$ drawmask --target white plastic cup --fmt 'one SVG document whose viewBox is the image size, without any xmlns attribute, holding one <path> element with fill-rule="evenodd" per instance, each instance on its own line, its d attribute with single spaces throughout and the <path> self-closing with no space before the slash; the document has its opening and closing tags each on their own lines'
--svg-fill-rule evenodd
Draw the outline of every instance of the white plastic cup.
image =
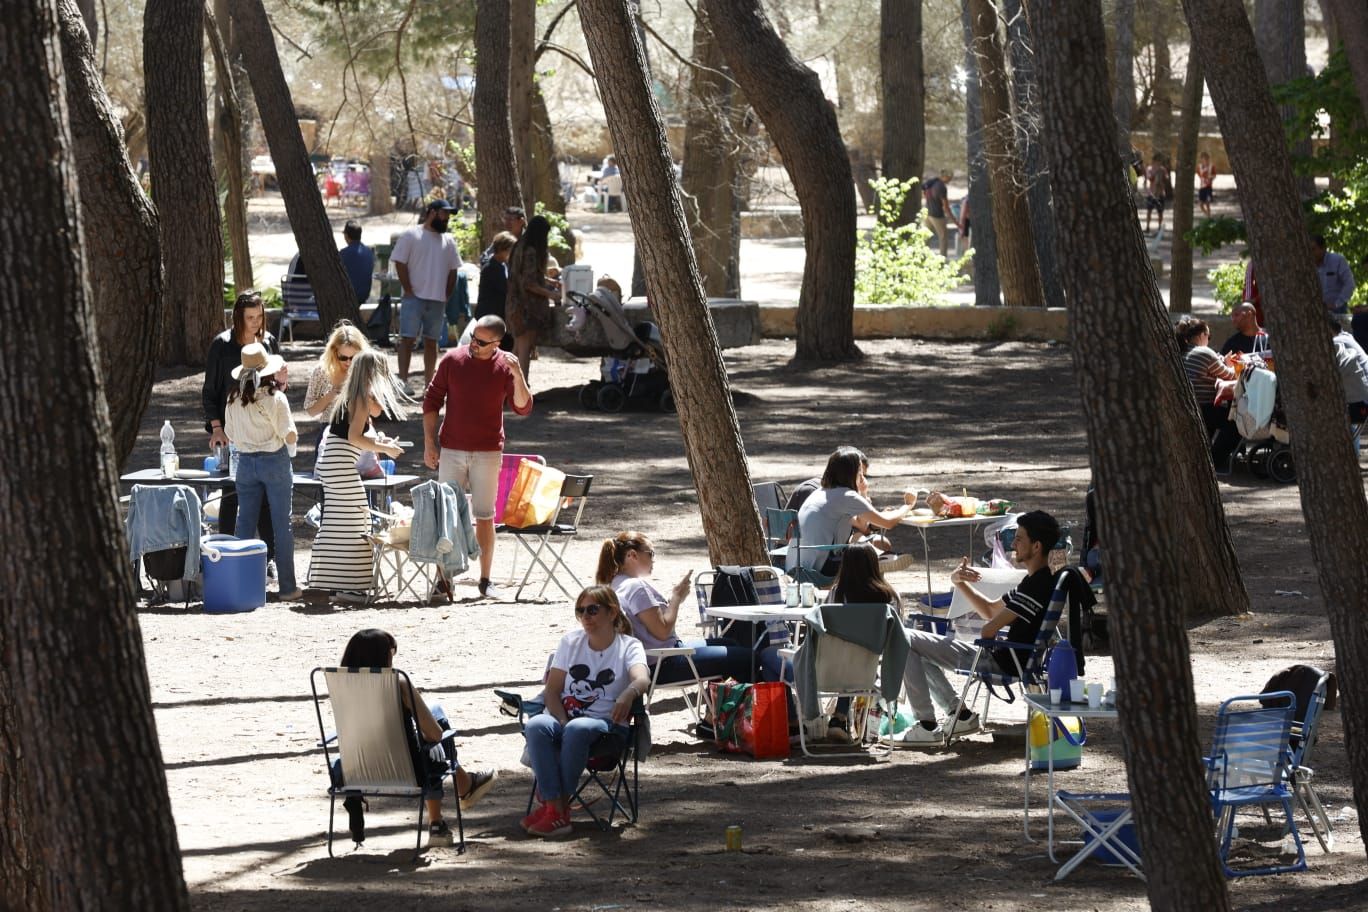
<svg viewBox="0 0 1368 912">
<path fill-rule="evenodd" d="M 804 607 L 811 607 L 815 605 L 815 585 L 809 582 L 803 582 L 800 587 L 801 605 Z"/>
<path fill-rule="evenodd" d="M 1074 679 L 1069 682 L 1069 694 L 1070 702 L 1081 703 L 1087 699 L 1086 682 L 1081 679 Z"/>
<path fill-rule="evenodd" d="M 1087 686 L 1087 695 L 1088 703 L 1091 708 L 1098 708 L 1101 706 L 1103 691 L 1103 685 L 1100 683 L 1092 683 Z"/>
<path fill-rule="evenodd" d="M 1050 688 L 1050 701 L 1053 705 L 1057 705 L 1061 703 L 1063 691 L 1062 688 Z"/>
<path fill-rule="evenodd" d="M 799 585 L 795 582 L 790 581 L 786 587 L 785 596 L 785 601 L 786 607 L 795 608 L 799 606 L 800 595 L 799 590 Z"/>
</svg>

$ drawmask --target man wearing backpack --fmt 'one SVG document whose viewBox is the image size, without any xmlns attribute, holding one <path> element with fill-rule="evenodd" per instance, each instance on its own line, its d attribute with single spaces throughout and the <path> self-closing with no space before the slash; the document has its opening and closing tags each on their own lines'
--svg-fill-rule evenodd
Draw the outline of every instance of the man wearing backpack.
<svg viewBox="0 0 1368 912">
<path fill-rule="evenodd" d="M 1158 213 L 1158 230 L 1162 231 L 1166 203 L 1172 197 L 1172 188 L 1168 169 L 1164 166 L 1163 156 L 1157 153 L 1152 156 L 1152 163 L 1146 170 L 1146 233 L 1150 231 L 1151 219 L 1154 212 Z"/>
<path fill-rule="evenodd" d="M 937 236 L 939 243 L 939 251 L 942 257 L 948 256 L 947 210 L 949 206 L 948 195 L 948 181 L 953 178 L 953 171 L 943 170 L 938 178 L 934 177 L 928 178 L 923 185 L 923 199 L 926 209 L 924 220 L 925 226 Z"/>
</svg>

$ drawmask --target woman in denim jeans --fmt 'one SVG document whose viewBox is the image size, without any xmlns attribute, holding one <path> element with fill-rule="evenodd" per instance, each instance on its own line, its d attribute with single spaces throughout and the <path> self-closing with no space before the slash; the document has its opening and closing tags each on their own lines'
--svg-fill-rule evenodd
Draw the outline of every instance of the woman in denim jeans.
<svg viewBox="0 0 1368 912">
<path fill-rule="evenodd" d="M 238 448 L 239 460 L 236 481 L 238 494 L 237 535 L 242 538 L 254 537 L 263 500 L 269 504 L 274 532 L 280 600 L 294 600 L 302 596 L 296 581 L 291 523 L 292 481 L 291 461 L 297 441 L 297 432 L 287 399 L 278 386 L 276 375 L 284 369 L 283 358 L 270 352 L 259 342 L 242 347 L 239 366 L 230 373 L 236 384 L 230 389 L 224 422 L 228 439 Z"/>
</svg>

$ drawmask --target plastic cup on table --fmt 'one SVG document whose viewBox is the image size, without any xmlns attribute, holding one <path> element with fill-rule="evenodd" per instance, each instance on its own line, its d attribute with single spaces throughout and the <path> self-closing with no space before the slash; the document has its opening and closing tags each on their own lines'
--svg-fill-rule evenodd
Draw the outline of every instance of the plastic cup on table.
<svg viewBox="0 0 1368 912">
<path fill-rule="evenodd" d="M 1086 682 L 1080 679 L 1074 679 L 1069 682 L 1069 696 L 1070 702 L 1079 703 L 1083 703 L 1087 699 Z"/>
<path fill-rule="evenodd" d="M 386 475 L 394 475 L 396 468 L 396 463 L 391 459 L 384 459 L 379 460 L 379 464 Z"/>
<path fill-rule="evenodd" d="M 1087 688 L 1087 695 L 1088 703 L 1091 708 L 1100 708 L 1103 694 L 1103 685 L 1100 683 L 1090 683 Z"/>
<path fill-rule="evenodd" d="M 1062 688 L 1050 688 L 1050 704 L 1057 705 L 1061 703 L 1063 691 Z"/>
</svg>

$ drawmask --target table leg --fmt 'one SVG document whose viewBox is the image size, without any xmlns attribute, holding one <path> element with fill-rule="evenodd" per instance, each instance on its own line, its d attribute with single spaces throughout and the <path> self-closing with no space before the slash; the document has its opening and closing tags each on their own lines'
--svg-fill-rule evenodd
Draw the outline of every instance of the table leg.
<svg viewBox="0 0 1368 912">
<path fill-rule="evenodd" d="M 921 538 L 923 546 L 926 578 L 926 593 L 927 601 L 926 606 L 929 611 L 931 604 L 931 562 L 929 554 L 929 545 L 926 528 L 917 525 L 917 530 Z"/>
<path fill-rule="evenodd" d="M 1031 773 L 1029 728 L 1025 742 L 1025 762 L 1024 785 L 1023 828 L 1025 839 L 1029 842 L 1036 841 L 1031 837 L 1029 826 Z"/>
<path fill-rule="evenodd" d="M 1055 742 L 1050 717 L 1046 716 L 1047 760 L 1047 807 L 1047 850 L 1052 863 L 1058 863 L 1055 853 L 1054 828 L 1054 815 L 1056 794 L 1054 779 L 1053 746 Z M 1026 737 L 1028 754 L 1030 745 L 1030 717 L 1028 711 L 1028 723 Z"/>
</svg>

